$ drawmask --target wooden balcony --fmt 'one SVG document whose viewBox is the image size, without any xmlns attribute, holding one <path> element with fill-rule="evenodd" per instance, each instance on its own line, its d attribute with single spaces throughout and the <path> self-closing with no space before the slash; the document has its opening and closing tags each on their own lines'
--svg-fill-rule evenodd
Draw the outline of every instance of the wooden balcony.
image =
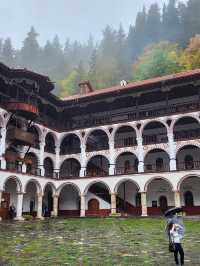
<svg viewBox="0 0 200 266">
<path fill-rule="evenodd" d="M 8 111 L 15 113 L 16 113 L 21 116 L 31 120 L 35 119 L 39 114 L 39 111 L 36 102 L 33 101 L 33 102 L 27 100 L 27 102 L 26 103 L 26 99 L 20 100 L 20 99 L 17 101 L 10 101 L 7 103 L 7 107 Z"/>
<path fill-rule="evenodd" d="M 34 134 L 30 133 L 18 128 L 9 128 L 7 131 L 7 138 L 11 141 L 15 143 L 17 145 L 22 145 L 27 146 L 25 145 L 31 146 L 29 145 L 34 146 L 34 145 L 36 141 Z"/>
</svg>

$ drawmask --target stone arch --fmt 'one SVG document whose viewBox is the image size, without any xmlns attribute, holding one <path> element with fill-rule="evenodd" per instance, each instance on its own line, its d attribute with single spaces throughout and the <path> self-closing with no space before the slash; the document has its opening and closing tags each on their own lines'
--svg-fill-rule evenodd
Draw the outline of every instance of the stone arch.
<svg viewBox="0 0 200 266">
<path fill-rule="evenodd" d="M 173 132 L 174 132 L 174 128 L 177 123 L 182 119 L 188 118 L 192 118 L 192 119 L 196 120 L 196 122 L 200 123 L 200 122 L 196 116 L 197 115 L 189 114 L 185 114 L 183 115 L 178 117 L 172 120 L 172 122 L 170 126 L 170 130 Z"/>
<path fill-rule="evenodd" d="M 68 132 L 63 134 L 62 135 L 59 140 L 59 146 L 61 146 L 61 144 L 65 138 L 69 136 L 70 135 L 76 135 L 79 139 L 81 143 L 81 137 L 80 133 L 74 132 Z"/>
<path fill-rule="evenodd" d="M 47 157 L 44 159 L 43 166 L 44 164 L 44 175 L 47 177 L 53 177 L 54 173 L 54 161 L 51 159 L 53 158 Z"/>
<path fill-rule="evenodd" d="M 84 194 L 85 196 L 88 192 L 88 191 L 90 188 L 91 187 L 95 184 L 101 183 L 100 184 L 104 185 L 111 195 L 111 188 L 109 187 L 109 183 L 108 185 L 105 181 L 99 180 L 95 180 L 87 184 L 85 188 L 84 189 Z"/>
<path fill-rule="evenodd" d="M 148 151 L 145 155 L 144 160 L 145 172 L 160 171 L 169 171 L 170 167 L 170 157 L 168 153 L 163 149 L 157 148 L 159 149 L 152 148 L 152 149 Z M 162 159 L 162 165 L 157 164 L 158 159 Z"/>
<path fill-rule="evenodd" d="M 109 140 L 110 134 L 110 133 L 108 129 L 109 128 L 102 127 L 98 127 L 96 128 L 92 128 L 86 131 L 86 133 L 84 137 L 85 145 L 89 136 L 89 134 L 90 136 L 92 132 L 93 134 L 93 132 L 98 130 L 103 131 L 107 136 Z"/>
<path fill-rule="evenodd" d="M 81 153 L 81 140 L 79 136 L 78 135 L 74 133 L 69 133 L 71 134 L 67 134 L 63 137 L 61 142 L 60 143 L 60 155 L 73 154 Z"/>
<path fill-rule="evenodd" d="M 106 156 L 102 155 L 94 155 L 96 156 L 92 156 L 87 162 L 86 169 L 86 175 L 89 176 L 105 176 L 109 175 L 109 160 Z"/>
<path fill-rule="evenodd" d="M 58 215 L 61 216 L 65 216 L 76 217 L 80 215 L 80 190 L 78 186 L 72 183 L 68 183 L 62 184 L 59 189 L 59 193 L 58 208 Z"/>
<path fill-rule="evenodd" d="M 23 193 L 21 192 L 23 192 L 23 188 L 22 183 L 19 177 L 15 176 L 10 176 L 8 177 L 4 180 L 3 187 L 4 192 L 5 190 L 5 186 L 8 181 L 11 180 L 15 181 L 17 188 L 17 192 Z"/>
<path fill-rule="evenodd" d="M 114 188 L 114 192 L 117 193 L 117 191 L 120 185 L 124 182 L 128 181 L 134 184 L 138 189 L 138 191 L 141 191 L 141 189 L 139 185 L 136 181 L 131 179 L 132 178 L 124 178 L 122 179 L 116 183 Z"/>
<path fill-rule="evenodd" d="M 130 152 L 121 152 L 117 157 L 115 160 L 115 170 L 116 174 L 126 174 L 137 173 L 138 171 L 138 166 L 139 162 L 138 157 L 134 154 L 136 153 Z"/>
<path fill-rule="evenodd" d="M 63 161 L 61 166 L 60 167 L 60 178 L 69 177 L 67 178 L 74 177 L 79 177 L 80 173 L 81 166 L 80 162 L 76 159 L 72 158 L 67 158 L 67 159 Z"/>
<path fill-rule="evenodd" d="M 90 131 L 86 134 L 85 139 L 86 151 L 89 152 L 101 150 L 108 150 L 109 148 L 109 139 L 110 137 L 109 132 L 108 132 L 104 129 L 100 128 L 98 129 L 94 129 Z"/>
<path fill-rule="evenodd" d="M 80 196 L 81 194 L 81 190 L 78 185 L 72 182 L 65 182 L 63 183 L 57 188 L 56 193 L 59 197 L 61 191 L 64 187 L 69 185 L 70 186 L 74 187 L 77 191 Z"/>
<path fill-rule="evenodd" d="M 162 176 L 155 176 L 157 177 L 153 177 L 148 180 L 147 181 L 144 186 L 144 190 L 146 193 L 149 185 L 152 181 L 162 179 L 162 180 L 167 182 L 170 186 L 171 190 L 174 191 L 173 185 L 170 180 L 169 180 L 166 178 Z"/>
<path fill-rule="evenodd" d="M 180 170 L 185 170 L 200 169 L 200 145 L 197 143 L 191 144 L 191 145 L 187 143 L 188 144 L 182 145 L 177 150 L 176 157 L 177 165 L 177 169 Z M 192 158 L 191 161 L 192 162 L 187 162 L 185 158 L 189 156 Z"/>
<path fill-rule="evenodd" d="M 168 128 L 169 128 L 166 122 L 162 120 L 158 119 L 154 118 L 156 119 L 152 119 L 147 121 L 143 121 L 143 123 L 141 125 L 140 131 L 141 135 L 142 135 L 145 128 L 147 126 L 151 123 L 161 123 L 166 129 L 168 132 Z"/>
<path fill-rule="evenodd" d="M 181 184 L 188 178 L 193 177 L 199 178 L 200 180 L 200 176 L 195 174 L 188 174 L 190 175 L 186 175 L 181 178 L 177 184 L 177 189 L 175 190 L 180 191 Z"/>
<path fill-rule="evenodd" d="M 43 192 L 43 195 L 47 186 L 50 186 L 53 194 L 54 196 L 56 193 L 56 188 L 53 182 L 47 182 L 43 188 L 42 194 Z"/>
<path fill-rule="evenodd" d="M 114 134 L 114 144 L 115 148 L 127 147 L 132 146 L 136 146 L 137 144 L 137 133 L 135 127 L 134 127 L 130 125 L 122 125 L 118 127 Z"/>
<path fill-rule="evenodd" d="M 173 207 L 175 204 L 174 199 L 174 195 L 173 184 L 167 179 L 163 177 L 154 177 L 152 178 L 146 182 L 145 186 L 145 190 L 147 197 L 147 213 L 150 215 L 160 215 L 164 213 L 167 209 Z"/>
<path fill-rule="evenodd" d="M 35 187 L 36 185 L 37 193 L 42 193 L 42 188 L 38 180 L 34 179 L 31 179 L 29 180 L 25 183 L 25 187 L 24 192 L 28 191 L 27 190 L 27 186 L 30 184 L 28 183 L 34 183 Z"/>
<path fill-rule="evenodd" d="M 45 144 L 44 151 L 46 152 L 55 154 L 56 140 L 56 139 L 55 135 L 51 132 L 47 132 L 46 136 L 45 137 Z"/>
<path fill-rule="evenodd" d="M 153 144 L 164 143 L 168 142 L 168 128 L 167 124 L 162 121 L 152 120 L 154 121 L 150 121 L 142 126 L 141 130 L 141 134 L 143 141 L 143 145 L 148 145 Z"/>
</svg>

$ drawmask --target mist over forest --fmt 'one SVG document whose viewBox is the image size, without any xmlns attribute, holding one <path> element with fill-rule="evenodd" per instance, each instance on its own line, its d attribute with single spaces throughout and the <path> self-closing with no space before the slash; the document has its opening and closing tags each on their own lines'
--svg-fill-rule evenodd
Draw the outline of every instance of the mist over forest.
<svg viewBox="0 0 200 266">
<path fill-rule="evenodd" d="M 186 2 L 170 0 L 161 7 L 156 3 L 152 4 L 148 9 L 144 7 L 137 15 L 134 25 L 130 23 L 129 32 L 125 32 L 122 23 L 117 30 L 108 25 L 103 30 L 102 39 L 97 43 L 91 35 L 87 42 L 83 43 L 67 39 L 65 43 L 61 43 L 57 34 L 52 40 L 48 40 L 44 46 L 40 46 L 38 39 L 38 29 L 32 27 L 23 41 L 22 47 L 17 49 L 13 46 L 11 38 L 3 39 L 0 38 L 0 61 L 11 67 L 22 68 L 26 68 L 43 74 L 49 76 L 51 80 L 56 82 L 55 94 L 61 97 L 79 93 L 78 83 L 82 80 L 90 80 L 94 89 L 98 89 L 111 86 L 118 84 L 122 80 L 132 81 L 145 79 L 186 70 L 194 69 L 200 67 L 200 29 L 200 0 L 189 0 Z"/>
</svg>

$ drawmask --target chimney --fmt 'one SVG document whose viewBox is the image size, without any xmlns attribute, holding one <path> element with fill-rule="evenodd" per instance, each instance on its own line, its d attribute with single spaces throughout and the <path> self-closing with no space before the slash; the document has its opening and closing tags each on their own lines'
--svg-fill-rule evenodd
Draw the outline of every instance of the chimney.
<svg viewBox="0 0 200 266">
<path fill-rule="evenodd" d="M 94 91 L 93 90 L 93 89 L 89 80 L 84 80 L 86 81 L 82 81 L 79 83 L 80 91 L 81 96 L 82 95 L 87 94 Z"/>
</svg>

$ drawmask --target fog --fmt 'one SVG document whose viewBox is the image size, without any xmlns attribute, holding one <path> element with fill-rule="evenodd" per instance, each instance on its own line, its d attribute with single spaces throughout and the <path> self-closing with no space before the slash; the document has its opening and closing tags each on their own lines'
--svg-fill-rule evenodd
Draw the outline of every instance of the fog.
<svg viewBox="0 0 200 266">
<path fill-rule="evenodd" d="M 129 25 L 134 23 L 137 12 L 141 10 L 144 4 L 148 9 L 148 6 L 156 1 L 156 0 L 93 0 L 72 0 L 20 0 L 0 0 L 0 38 L 4 38 L 11 37 L 14 47 L 21 47 L 24 39 L 31 26 L 33 25 L 39 34 L 38 40 L 42 46 L 47 39 L 52 39 L 57 33 L 63 44 L 68 37 L 72 40 L 78 40 L 82 42 L 86 41 L 91 33 L 97 41 L 101 38 L 102 29 L 108 24 L 118 29 L 120 22 L 123 25 L 125 30 L 128 31 Z M 168 0 L 157 0 L 160 5 L 161 5 Z"/>
</svg>

